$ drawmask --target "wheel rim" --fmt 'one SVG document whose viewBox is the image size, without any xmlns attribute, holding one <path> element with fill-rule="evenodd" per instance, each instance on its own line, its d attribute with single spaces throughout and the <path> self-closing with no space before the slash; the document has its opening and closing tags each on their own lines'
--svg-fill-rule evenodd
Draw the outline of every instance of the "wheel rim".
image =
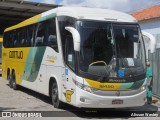
<svg viewBox="0 0 160 120">
<path fill-rule="evenodd" d="M 16 84 L 14 80 L 12 83 L 12 84 L 15 89 Z"/>
<path fill-rule="evenodd" d="M 12 78 L 12 83 L 13 89 L 17 90 L 15 89 L 17 89 L 16 83 L 15 74 L 14 72 L 11 78 Z"/>
</svg>

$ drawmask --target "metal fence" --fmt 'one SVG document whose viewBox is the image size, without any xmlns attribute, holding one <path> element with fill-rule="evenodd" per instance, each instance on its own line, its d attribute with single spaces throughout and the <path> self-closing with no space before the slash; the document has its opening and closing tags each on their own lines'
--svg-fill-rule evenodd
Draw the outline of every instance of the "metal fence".
<svg viewBox="0 0 160 120">
<path fill-rule="evenodd" d="M 148 54 L 149 52 L 148 57 L 151 64 L 151 66 L 153 70 L 153 94 L 160 98 L 160 48 L 157 48 L 155 52 L 154 53 L 150 53 L 150 52 L 149 50 Z"/>
</svg>

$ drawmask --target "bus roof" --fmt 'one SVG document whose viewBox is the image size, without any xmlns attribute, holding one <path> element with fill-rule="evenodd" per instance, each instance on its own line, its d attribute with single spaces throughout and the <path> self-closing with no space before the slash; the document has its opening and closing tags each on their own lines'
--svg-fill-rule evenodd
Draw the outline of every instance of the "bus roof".
<svg viewBox="0 0 160 120">
<path fill-rule="evenodd" d="M 59 7 L 57 12 L 58 16 L 61 15 L 65 15 L 74 17 L 78 19 L 89 19 L 94 20 L 109 21 L 126 22 L 137 22 L 135 18 L 132 17 L 132 16 L 125 13 L 113 10 L 108 9 L 96 8 L 80 7 Z M 50 11 L 52 11 L 51 9 Z"/>
<path fill-rule="evenodd" d="M 97 20 L 104 21 L 124 22 L 129 22 L 133 23 L 137 22 L 135 18 L 132 17 L 132 16 L 122 12 L 106 9 L 97 8 L 79 7 L 60 7 L 53 9 L 37 15 L 26 20 L 14 26 L 10 27 L 4 30 L 6 31 L 4 32 L 19 28 L 25 26 L 33 24 L 38 22 L 43 21 L 56 16 L 68 16 L 73 17 L 79 19 Z"/>
</svg>

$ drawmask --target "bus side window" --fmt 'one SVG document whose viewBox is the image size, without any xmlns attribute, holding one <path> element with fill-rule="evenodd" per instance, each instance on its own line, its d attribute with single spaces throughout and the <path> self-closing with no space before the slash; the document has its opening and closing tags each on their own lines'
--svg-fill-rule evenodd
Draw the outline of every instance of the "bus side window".
<svg viewBox="0 0 160 120">
<path fill-rule="evenodd" d="M 7 46 L 8 48 L 11 47 L 11 43 L 10 45 L 11 41 L 10 43 L 12 37 L 12 33 L 10 32 L 8 33 Z"/>
<path fill-rule="evenodd" d="M 26 39 L 25 32 L 26 34 L 25 29 L 26 28 L 22 28 L 18 29 L 17 37 L 16 38 L 18 39 L 15 39 L 15 42 L 17 42 L 17 45 L 15 46 L 20 47 L 25 47 L 26 45 Z"/>
<path fill-rule="evenodd" d="M 74 71 L 75 71 L 75 57 L 74 50 L 73 39 L 71 35 L 67 35 L 66 38 L 66 44 L 65 48 L 66 52 L 66 62 L 69 67 Z"/>
<path fill-rule="evenodd" d="M 35 44 L 34 46 L 44 46 L 45 34 L 45 25 L 42 21 L 42 23 L 38 23 L 37 26 L 36 31 Z"/>
<path fill-rule="evenodd" d="M 26 47 L 27 45 L 27 40 L 26 31 L 26 27 L 25 27 L 21 29 L 20 40 L 19 38 L 20 44 L 21 47 Z"/>
<path fill-rule="evenodd" d="M 18 31 L 14 33 L 17 33 L 15 39 L 13 40 L 17 43 L 15 43 L 15 47 L 21 47 L 21 42 L 23 35 L 23 28 L 21 28 L 17 30 Z"/>
<path fill-rule="evenodd" d="M 48 25 L 47 23 L 47 46 L 49 46 L 53 48 L 57 53 L 58 51 L 57 37 L 56 34 L 56 27 L 55 18 L 52 19 L 47 21 Z"/>
<path fill-rule="evenodd" d="M 33 46 L 33 42 L 34 38 L 33 40 L 34 36 L 34 30 L 35 26 L 33 25 L 31 25 L 27 27 L 27 42 L 26 40 L 27 44 L 26 42 L 27 46 L 28 47 L 32 47 Z"/>
<path fill-rule="evenodd" d="M 9 32 L 5 32 L 4 34 L 4 38 L 3 42 L 4 40 L 3 44 L 6 49 L 8 46 L 9 36 Z"/>
<path fill-rule="evenodd" d="M 10 33 L 10 38 L 8 42 L 9 42 L 9 46 L 10 48 L 14 48 L 15 47 L 14 42 L 14 41 L 16 38 L 16 30 L 12 31 Z"/>
<path fill-rule="evenodd" d="M 7 46 L 8 42 L 7 44 L 8 40 L 8 32 L 6 32 L 2 35 L 4 36 L 3 39 L 4 39 L 3 42 L 3 46 L 6 48 L 8 45 Z"/>
</svg>

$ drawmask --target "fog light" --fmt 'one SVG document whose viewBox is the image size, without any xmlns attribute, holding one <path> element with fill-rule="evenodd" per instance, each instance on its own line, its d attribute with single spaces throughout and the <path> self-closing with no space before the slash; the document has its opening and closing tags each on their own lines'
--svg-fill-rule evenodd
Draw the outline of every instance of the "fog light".
<svg viewBox="0 0 160 120">
<path fill-rule="evenodd" d="M 80 98 L 80 100 L 81 102 L 85 102 L 85 98 Z"/>
</svg>

